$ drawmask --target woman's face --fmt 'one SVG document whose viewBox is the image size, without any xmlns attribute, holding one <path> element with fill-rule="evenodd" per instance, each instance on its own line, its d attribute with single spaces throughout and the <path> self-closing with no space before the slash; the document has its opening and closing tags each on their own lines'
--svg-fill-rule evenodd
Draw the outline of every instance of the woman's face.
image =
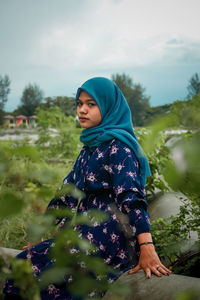
<svg viewBox="0 0 200 300">
<path fill-rule="evenodd" d="M 77 108 L 77 113 L 80 121 L 81 127 L 87 129 L 93 127 L 94 127 L 100 124 L 102 119 L 100 110 L 97 104 L 94 100 L 87 92 L 83 91 L 81 91 L 81 92 L 78 99 Z"/>
</svg>

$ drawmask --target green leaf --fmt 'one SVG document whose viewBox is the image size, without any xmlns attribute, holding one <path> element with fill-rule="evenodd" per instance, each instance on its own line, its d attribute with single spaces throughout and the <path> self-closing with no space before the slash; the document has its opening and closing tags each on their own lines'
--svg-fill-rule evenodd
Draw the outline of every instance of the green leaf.
<svg viewBox="0 0 200 300">
<path fill-rule="evenodd" d="M 49 215 L 45 215 L 47 216 L 37 217 L 39 218 L 35 219 L 35 222 L 30 222 L 28 228 L 29 238 L 29 242 L 34 243 L 39 241 L 46 233 L 50 231 L 50 230 L 53 226 L 53 216 Z"/>
<path fill-rule="evenodd" d="M 20 213 L 23 207 L 24 207 L 24 203 L 22 199 L 11 192 L 5 192 L 0 194 L 0 208 L 1 206 L 0 212 L 0 216 L 5 218 L 10 216 L 16 214 Z"/>
<path fill-rule="evenodd" d="M 106 222 L 104 221 L 108 220 L 108 216 L 105 212 L 96 210 L 97 209 L 92 209 L 88 211 L 88 215 L 94 225 L 95 221 L 97 223 Z"/>
<path fill-rule="evenodd" d="M 39 285 L 41 289 L 47 288 L 46 287 L 50 284 L 58 284 L 62 282 L 63 282 L 64 278 L 70 271 L 70 269 L 64 268 L 55 267 L 51 267 L 51 268 L 43 272 L 41 276 L 40 277 Z"/>
</svg>

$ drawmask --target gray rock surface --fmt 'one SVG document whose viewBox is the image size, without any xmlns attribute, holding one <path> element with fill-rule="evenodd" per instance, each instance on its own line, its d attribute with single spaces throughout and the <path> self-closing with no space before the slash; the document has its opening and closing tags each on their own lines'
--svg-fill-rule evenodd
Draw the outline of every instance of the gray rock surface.
<svg viewBox="0 0 200 300">
<path fill-rule="evenodd" d="M 135 274 L 129 275 L 128 272 L 124 273 L 113 285 L 112 291 L 108 291 L 103 299 L 106 300 L 149 300 L 147 299 L 156 300 L 173 300 L 178 293 L 189 290 L 195 290 L 199 296 L 199 298 L 195 298 L 196 300 L 200 298 L 200 279 L 198 278 L 172 274 L 173 275 L 159 277 L 152 275 L 151 279 L 146 279 L 144 272 L 141 270 Z M 120 284 L 125 285 L 130 289 L 129 294 L 125 296 L 115 293 L 115 286 Z"/>
<path fill-rule="evenodd" d="M 8 248 L 0 247 L 0 254 L 4 254 L 14 257 L 22 251 L 23 250 L 19 250 Z"/>
</svg>

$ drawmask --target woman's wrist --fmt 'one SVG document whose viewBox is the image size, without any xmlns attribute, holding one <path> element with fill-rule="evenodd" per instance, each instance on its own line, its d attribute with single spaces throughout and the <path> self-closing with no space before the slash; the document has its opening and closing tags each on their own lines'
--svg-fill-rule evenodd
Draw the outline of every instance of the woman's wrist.
<svg viewBox="0 0 200 300">
<path fill-rule="evenodd" d="M 151 238 L 151 233 L 147 232 L 146 232 L 139 234 L 137 237 L 140 248 L 145 248 L 150 246 L 150 248 L 153 244 L 152 237 Z"/>
<path fill-rule="evenodd" d="M 139 247 L 140 246 L 146 245 L 144 246 L 151 244 L 153 244 L 153 242 L 151 241 L 147 242 L 145 242 L 139 243 Z"/>
</svg>

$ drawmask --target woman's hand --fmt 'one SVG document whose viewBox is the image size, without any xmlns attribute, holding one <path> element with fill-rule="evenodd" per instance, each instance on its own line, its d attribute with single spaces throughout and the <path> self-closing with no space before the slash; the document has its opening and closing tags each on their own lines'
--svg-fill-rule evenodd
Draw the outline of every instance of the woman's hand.
<svg viewBox="0 0 200 300">
<path fill-rule="evenodd" d="M 43 240 L 42 238 L 38 243 L 34 243 L 33 245 L 33 243 L 29 243 L 28 245 L 23 246 L 22 250 L 26 250 L 31 248 L 37 244 L 41 243 Z"/>
<path fill-rule="evenodd" d="M 27 245 L 23 246 L 22 250 L 26 250 L 31 248 L 35 245 L 30 243 Z"/>
<path fill-rule="evenodd" d="M 172 273 L 171 271 L 162 264 L 157 254 L 153 245 L 154 244 L 144 244 L 140 246 L 140 255 L 138 265 L 129 271 L 129 274 L 133 274 L 140 270 L 141 269 L 143 269 L 146 275 L 146 278 L 150 278 L 152 273 L 159 277 L 162 277 L 162 274 L 167 276 Z M 149 233 L 143 233 L 138 235 L 138 240 L 139 244 L 141 244 L 147 242 L 152 242 L 151 234 Z"/>
</svg>

